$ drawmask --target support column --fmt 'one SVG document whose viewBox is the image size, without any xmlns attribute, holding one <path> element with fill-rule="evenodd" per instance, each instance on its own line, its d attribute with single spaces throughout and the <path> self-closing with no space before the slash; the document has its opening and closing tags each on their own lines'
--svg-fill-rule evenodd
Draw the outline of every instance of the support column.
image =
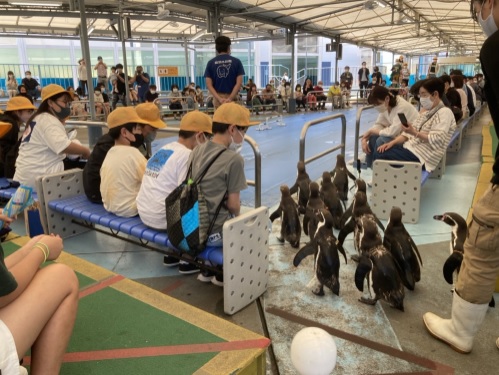
<svg viewBox="0 0 499 375">
<path fill-rule="evenodd" d="M 86 15 L 85 10 L 85 0 L 79 0 L 80 18 L 80 40 L 82 51 L 84 61 L 85 60 L 87 68 L 87 81 L 89 105 L 90 109 L 90 114 L 92 121 L 96 121 L 95 103 L 93 94 L 94 90 L 92 76 L 92 71 L 89 47 Z M 102 136 L 102 128 L 98 127 L 88 127 L 89 147 L 92 148 L 96 144 L 98 139 Z"/>
<path fill-rule="evenodd" d="M 130 93 L 128 79 L 129 74 L 128 73 L 127 61 L 126 48 L 125 40 L 124 25 L 123 26 L 124 19 L 123 15 L 120 11 L 118 22 L 119 31 L 119 35 L 121 40 L 122 47 L 123 61 L 125 80 L 125 84 L 126 98 L 125 98 L 127 105 L 131 105 L 130 98 Z M 82 1 L 84 0 L 79 0 Z"/>
<path fill-rule="evenodd" d="M 291 88 L 291 92 L 287 109 L 287 112 L 290 114 L 296 113 L 296 102 L 294 96 L 294 87 L 296 84 L 296 52 L 295 54 L 296 48 L 296 40 L 295 36 L 296 32 L 296 25 L 293 24 L 288 32 L 289 33 L 289 37 L 288 41 L 291 42 L 291 56 L 292 62 L 291 67 L 291 71 L 288 76 L 293 78 Z"/>
</svg>

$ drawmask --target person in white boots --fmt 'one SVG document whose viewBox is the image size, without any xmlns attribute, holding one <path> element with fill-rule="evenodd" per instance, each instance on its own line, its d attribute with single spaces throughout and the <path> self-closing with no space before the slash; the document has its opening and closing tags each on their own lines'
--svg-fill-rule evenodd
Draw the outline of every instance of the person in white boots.
<svg viewBox="0 0 499 375">
<path fill-rule="evenodd" d="M 474 336 L 478 331 L 485 317 L 496 283 L 497 276 L 499 272 L 499 237 L 499 149 L 496 149 L 495 160 L 493 168 L 494 175 L 487 190 L 482 197 L 478 200 L 473 209 L 473 219 L 468 229 L 468 234 L 464 247 L 464 258 L 461 267 L 453 298 L 451 319 L 443 319 L 433 313 L 427 312 L 423 317 L 427 329 L 432 335 L 448 344 L 455 350 L 461 353 L 469 353 L 472 349 Z M 499 56 L 496 52 L 499 47 L 499 0 L 472 0 L 472 18 L 478 22 L 487 38 L 482 47 L 480 54 L 480 59 L 486 82 L 485 91 L 496 133 L 499 135 L 499 73 L 497 69 L 499 65 Z M 499 349 L 499 337 L 495 343 Z"/>
</svg>

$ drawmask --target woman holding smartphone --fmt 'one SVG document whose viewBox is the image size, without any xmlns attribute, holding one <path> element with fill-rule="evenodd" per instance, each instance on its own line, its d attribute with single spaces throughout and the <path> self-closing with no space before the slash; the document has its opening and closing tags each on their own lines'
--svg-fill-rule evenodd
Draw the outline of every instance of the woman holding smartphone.
<svg viewBox="0 0 499 375">
<path fill-rule="evenodd" d="M 367 168 L 372 168 L 373 156 L 376 149 L 383 144 L 389 142 L 398 136 L 403 130 L 399 114 L 403 114 L 409 123 L 414 122 L 418 117 L 418 113 L 414 106 L 409 103 L 401 97 L 393 95 L 387 88 L 380 86 L 375 86 L 372 90 L 368 98 L 368 103 L 374 105 L 379 114 L 376 121 L 372 127 L 363 134 L 361 141 L 362 145 L 362 149 L 366 155 Z"/>
</svg>

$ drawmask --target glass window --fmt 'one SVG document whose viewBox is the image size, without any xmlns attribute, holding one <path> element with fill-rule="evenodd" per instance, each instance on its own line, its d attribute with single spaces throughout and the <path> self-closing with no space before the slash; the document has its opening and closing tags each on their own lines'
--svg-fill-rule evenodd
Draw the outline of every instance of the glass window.
<svg viewBox="0 0 499 375">
<path fill-rule="evenodd" d="M 292 46 L 290 45 L 286 45 L 284 39 L 279 39 L 277 40 L 273 40 L 272 43 L 272 52 L 275 53 L 291 53 L 292 51 Z"/>
</svg>

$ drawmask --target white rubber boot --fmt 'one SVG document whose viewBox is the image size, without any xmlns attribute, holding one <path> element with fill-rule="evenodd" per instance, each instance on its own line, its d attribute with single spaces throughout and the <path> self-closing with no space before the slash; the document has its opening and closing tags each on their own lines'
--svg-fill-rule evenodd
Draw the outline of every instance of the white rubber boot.
<svg viewBox="0 0 499 375">
<path fill-rule="evenodd" d="M 480 327 L 485 317 L 486 312 L 488 308 L 488 304 L 473 304 L 468 302 L 463 299 L 455 292 L 453 294 L 452 315 L 451 319 L 443 319 L 436 315 L 430 312 L 424 314 L 423 319 L 427 329 L 434 337 L 446 343 L 459 353 L 466 354 L 471 352 L 473 343 L 474 336 Z"/>
</svg>

